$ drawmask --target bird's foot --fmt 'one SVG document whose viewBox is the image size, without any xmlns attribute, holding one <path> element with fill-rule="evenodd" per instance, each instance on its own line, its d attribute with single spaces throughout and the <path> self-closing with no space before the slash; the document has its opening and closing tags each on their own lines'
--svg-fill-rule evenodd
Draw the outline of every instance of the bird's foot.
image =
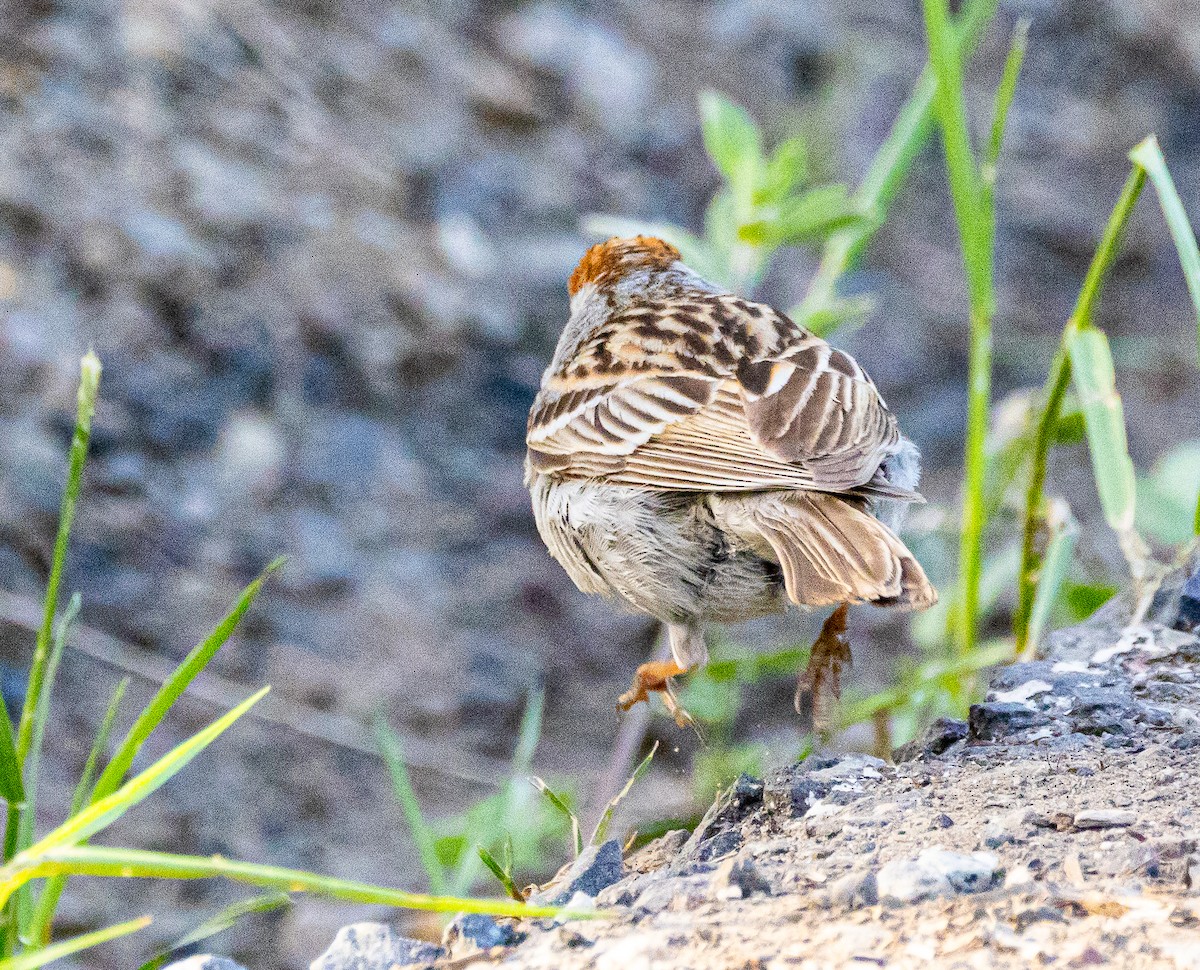
<svg viewBox="0 0 1200 970">
<path fill-rule="evenodd" d="M 808 664 L 798 681 L 795 696 L 795 706 L 798 713 L 811 715 L 814 730 L 822 734 L 830 734 L 835 727 L 837 706 L 841 692 L 840 676 L 843 668 L 851 663 L 850 644 L 845 635 L 847 626 L 848 604 L 841 604 L 826 620 L 819 635 L 812 648 Z"/>
<path fill-rule="evenodd" d="M 664 704 L 673 716 L 677 725 L 682 728 L 695 726 L 694 719 L 679 703 L 673 689 L 672 678 L 688 672 L 672 660 L 643 663 L 636 671 L 630 689 L 619 697 L 617 704 L 618 710 L 627 711 L 639 702 L 648 701 L 650 692 L 661 693 Z"/>
</svg>

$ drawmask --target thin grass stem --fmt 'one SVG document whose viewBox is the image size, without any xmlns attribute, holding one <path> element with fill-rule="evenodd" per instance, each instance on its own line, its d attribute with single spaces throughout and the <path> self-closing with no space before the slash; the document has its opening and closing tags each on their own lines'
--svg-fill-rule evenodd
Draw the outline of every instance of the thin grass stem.
<svg viewBox="0 0 1200 970">
<path fill-rule="evenodd" d="M 0 902 L 28 880 L 55 875 L 76 875 L 130 878 L 200 879 L 217 878 L 293 893 L 304 892 L 354 902 L 437 912 L 484 913 L 499 916 L 538 918 L 565 915 L 584 918 L 604 914 L 568 912 L 553 906 L 533 906 L 513 901 L 431 896 L 296 870 L 229 859 L 222 856 L 200 857 L 133 849 L 90 846 L 57 846 L 33 858 L 18 858 L 0 870 Z"/>
<path fill-rule="evenodd" d="M 42 622 L 38 632 L 15 744 L 17 763 L 22 771 L 33 740 L 34 720 L 44 686 L 63 570 L 88 450 L 101 373 L 101 364 L 95 354 L 89 351 L 81 360 L 75 428 L 70 448 L 67 480 L 60 509 L 59 522 L 44 602 Z M 17 848 L 21 811 L 10 802 L 5 837 L 5 860 L 11 859 Z"/>
<path fill-rule="evenodd" d="M 152 921 L 151 917 L 145 916 L 140 918 L 79 935 L 37 950 L 30 951 L 0 961 L 0 970 L 34 970 L 55 961 L 120 937 L 132 934 L 150 925 Z"/>
<path fill-rule="evenodd" d="M 1044 404 L 1034 436 L 1029 484 L 1026 493 L 1022 539 L 1021 563 L 1018 578 L 1018 604 L 1014 619 L 1017 655 L 1024 655 L 1035 645 L 1030 642 L 1030 621 L 1037 588 L 1040 559 L 1037 548 L 1037 538 L 1043 516 L 1045 482 L 1048 457 L 1071 376 L 1070 360 L 1067 349 L 1072 334 L 1083 326 L 1091 325 L 1095 305 L 1109 270 L 1115 259 L 1123 232 L 1146 181 L 1146 171 L 1135 163 L 1112 211 L 1100 243 L 1089 267 L 1074 310 L 1066 323 L 1043 394 Z"/>
<path fill-rule="evenodd" d="M 117 685 L 112 695 L 72 797 L 68 818 L 76 816 L 87 803 L 101 759 L 105 755 L 113 726 L 130 679 L 126 676 Z M 62 894 L 66 886 L 66 877 L 55 877 L 47 881 L 38 900 L 32 921 L 27 930 L 29 939 L 40 942 L 43 946 L 49 944 L 53 920 Z"/>
</svg>

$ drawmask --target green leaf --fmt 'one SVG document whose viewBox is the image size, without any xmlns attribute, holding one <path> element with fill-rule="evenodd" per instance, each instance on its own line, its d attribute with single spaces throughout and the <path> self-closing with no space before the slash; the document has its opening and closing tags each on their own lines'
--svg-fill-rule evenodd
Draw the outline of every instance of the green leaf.
<svg viewBox="0 0 1200 970">
<path fill-rule="evenodd" d="M 1037 538 L 1045 501 L 1044 489 L 1048 458 L 1071 379 L 1071 365 L 1068 346 L 1073 334 L 1082 327 L 1091 327 L 1093 310 L 1118 250 L 1125 227 L 1145 183 L 1146 175 L 1144 169 L 1134 165 L 1110 216 L 1100 243 L 1090 264 L 1073 312 L 1067 322 L 1043 392 L 1044 406 L 1034 435 L 1030 463 L 1031 473 L 1026 493 L 1023 521 L 1020 568 L 1018 578 L 1018 604 L 1013 624 L 1018 654 L 1028 651 L 1029 620 L 1035 593 L 1034 576 L 1038 568 Z"/>
<path fill-rule="evenodd" d="M 804 139 L 797 136 L 784 141 L 777 146 L 766 166 L 762 179 L 762 183 L 755 194 L 755 202 L 760 205 L 777 203 L 781 201 L 798 186 L 804 182 L 807 174 L 807 147 Z"/>
<path fill-rule="evenodd" d="M 192 649 L 169 678 L 160 688 L 136 720 L 97 782 L 92 798 L 93 802 L 103 799 L 120 785 L 141 747 L 194 679 L 211 661 L 217 652 L 227 641 L 258 594 L 267 578 L 286 561 L 282 557 L 275 560 L 252 582 L 243 591 L 234 607 L 218 624 L 206 639 Z"/>
<path fill-rule="evenodd" d="M 510 873 L 503 868 L 485 847 L 477 847 L 478 856 L 485 866 L 497 879 L 511 898 L 519 902 L 524 902 L 524 896 L 516 885 Z"/>
<path fill-rule="evenodd" d="M 763 160 L 761 137 L 757 125 L 745 110 L 718 92 L 709 90 L 699 95 L 699 110 L 705 147 L 713 162 L 738 194 L 752 192 L 759 178 Z"/>
<path fill-rule="evenodd" d="M 575 858 L 579 856 L 583 848 L 583 844 L 579 821 L 577 816 L 564 799 L 552 790 L 542 778 L 535 776 L 530 779 L 533 785 L 549 802 L 552 806 L 568 820 L 571 832 L 571 842 Z"/>
<path fill-rule="evenodd" d="M 1117 586 L 1106 584 L 1086 584 L 1067 581 L 1063 585 L 1061 600 L 1068 613 L 1070 622 L 1077 623 L 1084 621 L 1120 591 Z"/>
<path fill-rule="evenodd" d="M 52 962 L 123 936 L 129 935 L 146 927 L 152 922 L 151 917 L 147 916 L 79 935 L 43 948 L 0 960 L 0 970 L 34 970 Z"/>
<path fill-rule="evenodd" d="M 436 835 L 426 821 L 420 807 L 404 758 L 402 746 L 399 738 L 386 724 L 380 716 L 376 718 L 376 733 L 381 751 L 390 773 L 394 792 L 417 848 L 431 890 L 436 894 L 444 894 L 447 889 L 447 877 L 440 860 L 436 844 Z"/>
<path fill-rule="evenodd" d="M 797 197 L 791 198 L 779 206 L 778 213 L 774 218 L 760 220 L 742 225 L 739 229 L 739 236 L 743 241 L 762 246 L 773 246 L 807 242 L 868 218 L 848 196 L 845 185 L 833 184 L 812 189 Z"/>
<path fill-rule="evenodd" d="M 1010 46 L 994 101 L 992 125 L 988 147 L 984 157 L 984 169 L 985 177 L 989 183 L 994 183 L 996 166 L 1002 146 L 1005 128 L 1026 51 L 1030 21 L 1026 18 L 1020 18 L 1011 35 Z"/>
<path fill-rule="evenodd" d="M 0 795 L 11 804 L 23 802 L 25 795 L 12 730 L 12 723 L 6 710 L 0 703 Z"/>
<path fill-rule="evenodd" d="M 1192 512 L 1200 498 L 1200 440 L 1179 444 L 1157 462 L 1149 474 L 1138 479 L 1137 523 L 1139 527 L 1164 545 L 1178 545 L 1192 537 Z"/>
<path fill-rule="evenodd" d="M 1107 338 L 1101 330 L 1088 326 L 1071 332 L 1067 338 L 1072 378 L 1085 419 L 1094 476 L 1106 519 L 1115 532 L 1124 533 L 1133 528 L 1136 506 L 1135 471 L 1128 449 L 1122 403 L 1116 389 L 1114 368 Z"/>
<path fill-rule="evenodd" d="M 1156 139 L 1152 135 L 1138 145 L 1130 154 L 1132 161 L 1146 171 L 1154 185 L 1165 218 L 1175 244 L 1197 317 L 1198 331 L 1198 346 L 1200 346 L 1200 250 L 1183 206 Z M 1198 531 L 1200 531 L 1200 507 L 1198 507 Z"/>
</svg>

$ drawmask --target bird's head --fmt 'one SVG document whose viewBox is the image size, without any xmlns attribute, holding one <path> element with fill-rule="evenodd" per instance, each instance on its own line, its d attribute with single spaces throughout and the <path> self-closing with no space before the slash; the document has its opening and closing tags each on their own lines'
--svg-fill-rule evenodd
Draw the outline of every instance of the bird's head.
<svg viewBox="0 0 1200 970">
<path fill-rule="evenodd" d="M 590 283 L 598 290 L 608 290 L 632 273 L 664 271 L 670 269 L 680 258 L 680 252 L 672 245 L 657 237 L 640 235 L 632 237 L 615 237 L 591 247 L 585 254 L 569 278 L 568 291 L 572 298 Z"/>
</svg>

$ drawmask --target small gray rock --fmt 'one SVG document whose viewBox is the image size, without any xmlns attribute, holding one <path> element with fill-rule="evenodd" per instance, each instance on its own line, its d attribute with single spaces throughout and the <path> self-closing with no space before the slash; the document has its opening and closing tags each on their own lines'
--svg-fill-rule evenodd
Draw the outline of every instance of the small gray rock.
<svg viewBox="0 0 1200 970">
<path fill-rule="evenodd" d="M 962 721 L 943 717 L 936 720 L 927 731 L 923 738 L 911 741 L 897 749 L 894 755 L 894 761 L 898 764 L 921 757 L 927 759 L 941 755 L 956 743 L 965 739 L 968 733 L 968 724 Z"/>
<path fill-rule="evenodd" d="M 969 713 L 969 727 L 970 737 L 975 740 L 999 740 L 1022 730 L 1042 726 L 1049 723 L 1049 718 L 1042 712 L 1033 709 L 1023 703 L 1007 702 L 988 702 L 971 706 Z"/>
<path fill-rule="evenodd" d="M 1083 809 L 1074 814 L 1074 827 L 1078 829 L 1101 829 L 1119 827 L 1125 827 L 1133 824 L 1137 819 L 1135 812 L 1125 809 Z"/>
<path fill-rule="evenodd" d="M 430 943 L 400 936 L 384 923 L 362 922 L 342 927 L 327 951 L 310 964 L 310 970 L 389 970 L 396 966 L 426 966 L 445 953 L 442 948 Z M 228 970 L 223 967 L 206 967 L 201 970 Z"/>
<path fill-rule="evenodd" d="M 198 954 L 169 964 L 164 970 L 247 970 L 242 965 L 228 958 L 205 954 Z"/>
<path fill-rule="evenodd" d="M 885 865 L 877 874 L 878 895 L 881 900 L 897 904 L 902 904 L 954 894 L 983 892 L 997 884 L 1003 875 L 997 864 L 997 856 L 986 852 L 979 852 L 968 855 L 941 849 L 926 849 L 914 860 L 898 860 Z"/>
<path fill-rule="evenodd" d="M 633 905 L 635 909 L 656 913 L 669 909 L 688 909 L 706 900 L 709 878 L 707 874 L 678 877 L 656 877 L 639 895 Z"/>
<path fill-rule="evenodd" d="M 455 918 L 447 928 L 443 937 L 443 943 L 456 952 L 461 948 L 465 952 L 476 950 L 489 950 L 496 947 L 506 947 L 515 945 L 523 937 L 507 924 L 500 924 L 492 917 L 485 914 L 462 914 Z"/>
<path fill-rule="evenodd" d="M 711 884 L 712 893 L 718 899 L 740 899 L 747 898 L 756 892 L 766 895 L 771 895 L 771 886 L 752 860 L 736 858 L 725 859 L 713 873 Z"/>
<path fill-rule="evenodd" d="M 1200 568 L 1197 568 L 1187 580 L 1181 593 L 1178 616 L 1175 624 L 1177 629 L 1191 631 L 1200 629 Z"/>
<path fill-rule="evenodd" d="M 625 875 L 621 845 L 615 840 L 609 840 L 601 846 L 587 846 L 567 871 L 567 885 L 555 897 L 554 904 L 561 904 L 579 892 L 594 898 L 604 889 L 620 881 Z"/>
<path fill-rule="evenodd" d="M 766 784 L 763 795 L 763 803 L 767 812 L 792 818 L 800 818 L 805 816 L 814 803 L 828 794 L 829 786 L 813 779 L 804 774 L 796 775 L 786 771 L 771 778 Z"/>
<path fill-rule="evenodd" d="M 874 872 L 865 873 L 850 873 L 840 878 L 830 885 L 826 899 L 827 906 L 857 908 L 874 905 L 879 901 L 877 878 Z"/>
</svg>

